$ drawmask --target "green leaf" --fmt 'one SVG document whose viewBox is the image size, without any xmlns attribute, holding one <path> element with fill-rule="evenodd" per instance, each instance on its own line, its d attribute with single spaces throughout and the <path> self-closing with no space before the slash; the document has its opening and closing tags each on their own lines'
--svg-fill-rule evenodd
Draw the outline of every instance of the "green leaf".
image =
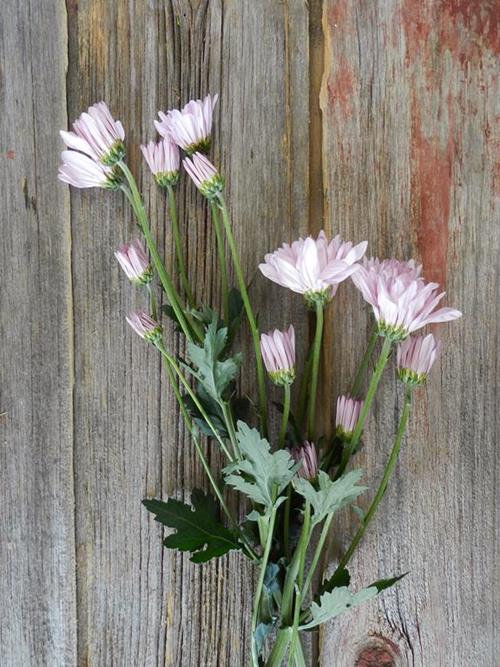
<svg viewBox="0 0 500 667">
<path fill-rule="evenodd" d="M 404 574 L 390 578 L 384 579 L 379 580 L 371 584 L 370 587 L 375 587 L 379 593 L 391 587 L 406 576 L 407 576 L 408 572 L 404 573 Z"/>
<path fill-rule="evenodd" d="M 363 590 L 356 594 L 351 594 L 348 588 L 350 581 L 350 575 L 347 568 L 342 568 L 321 585 L 319 597 L 311 605 L 310 612 L 313 618 L 307 625 L 303 625 L 301 629 L 309 629 L 338 615 L 349 608 L 374 597 L 392 586 L 408 574 L 408 573 L 392 578 L 378 580 Z M 331 611 L 335 613 L 323 619 L 324 614 L 330 614 Z M 335 592 L 340 590 L 340 594 Z"/>
<path fill-rule="evenodd" d="M 200 383 L 198 383 L 196 394 L 197 398 L 219 435 L 224 438 L 228 437 L 227 429 L 225 425 L 222 410 L 220 406 L 206 391 Z M 212 429 L 205 420 L 202 414 L 192 398 L 188 395 L 183 396 L 187 408 L 201 432 L 209 437 L 214 437 Z"/>
<path fill-rule="evenodd" d="M 323 471 L 319 472 L 317 483 L 317 490 L 308 480 L 299 477 L 294 480 L 294 484 L 295 490 L 307 500 L 309 501 L 313 510 L 312 521 L 313 526 L 319 523 L 329 514 L 335 512 L 346 505 L 350 504 L 362 493 L 369 487 L 358 486 L 357 483 L 364 473 L 359 469 L 345 474 L 335 481 L 332 481 L 328 474 Z"/>
<path fill-rule="evenodd" d="M 260 619 L 267 623 L 271 623 L 275 621 L 279 615 L 279 610 L 278 605 L 281 598 L 280 575 L 280 567 L 277 563 L 269 562 L 266 568 L 261 596 L 260 607 Z"/>
<path fill-rule="evenodd" d="M 350 582 L 350 574 L 347 568 L 342 568 L 334 573 L 331 577 L 323 582 L 320 587 L 320 595 L 326 592 L 331 592 L 335 588 L 341 587 L 345 587 L 349 586 Z"/>
<path fill-rule="evenodd" d="M 310 609 L 312 620 L 308 623 L 300 627 L 301 630 L 310 629 L 322 623 L 324 623 L 338 616 L 351 608 L 374 598 L 378 593 L 376 587 L 368 587 L 354 594 L 345 586 L 335 588 L 330 592 L 326 592 L 319 598 L 319 603 L 313 602 Z"/>
<path fill-rule="evenodd" d="M 168 548 L 176 548 L 182 551 L 188 551 L 192 553 L 191 561 L 197 563 L 205 562 L 213 558 L 222 556 L 230 550 L 241 548 L 235 534 L 218 521 L 218 507 L 213 497 L 198 489 L 194 489 L 191 495 L 192 506 L 171 498 L 165 502 L 155 499 L 143 500 L 146 509 L 155 514 L 155 520 L 168 527 L 173 528 L 177 531 L 169 536 L 162 543 Z"/>
<path fill-rule="evenodd" d="M 301 463 L 296 464 L 286 449 L 271 453 L 269 442 L 261 437 L 257 429 L 252 429 L 242 421 L 238 421 L 237 425 L 238 429 L 236 435 L 239 447 L 243 457 L 240 461 L 234 462 L 225 468 L 226 483 L 245 494 L 253 501 L 264 506 L 268 512 L 275 504 L 279 495 L 291 481 Z"/>
<path fill-rule="evenodd" d="M 269 623 L 260 622 L 257 626 L 255 632 L 255 642 L 258 654 L 260 654 L 264 646 L 266 639 L 269 637 L 273 630 L 275 624 Z"/>
<path fill-rule="evenodd" d="M 189 371 L 194 375 L 213 399 L 219 402 L 224 400 L 223 394 L 237 375 L 241 364 L 241 355 L 237 354 L 233 357 L 222 359 L 227 344 L 227 327 L 217 329 L 217 322 L 212 322 L 207 326 L 204 342 L 202 347 L 193 342 L 188 342 L 188 356 L 195 369 L 188 367 Z"/>
<path fill-rule="evenodd" d="M 338 616 L 351 608 L 356 606 L 375 597 L 378 593 L 378 589 L 374 586 L 366 588 L 354 594 L 345 586 L 335 588 L 330 592 L 326 592 L 321 595 L 318 603 L 312 602 L 310 609 L 312 620 L 304 625 L 300 626 L 299 630 L 307 630 L 326 622 Z"/>
</svg>

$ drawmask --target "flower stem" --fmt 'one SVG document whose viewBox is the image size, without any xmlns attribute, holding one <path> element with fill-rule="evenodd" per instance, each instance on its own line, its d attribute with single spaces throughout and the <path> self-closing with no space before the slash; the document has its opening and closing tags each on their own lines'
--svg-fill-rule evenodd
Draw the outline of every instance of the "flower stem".
<svg viewBox="0 0 500 667">
<path fill-rule="evenodd" d="M 176 372 L 168 357 L 166 357 L 166 367 L 170 382 L 187 427 L 193 439 L 200 460 L 223 510 L 227 517 L 232 527 L 236 529 L 243 544 L 248 556 L 253 560 L 257 560 L 257 555 L 242 532 L 227 505 L 211 470 L 200 443 L 198 436 L 195 431 L 193 423 L 188 411 L 176 380 Z"/>
<path fill-rule="evenodd" d="M 169 213 L 171 221 L 176 255 L 179 271 L 181 283 L 190 306 L 194 307 L 195 304 L 193 294 L 189 284 L 184 257 L 180 232 L 178 218 L 178 214 L 175 194 L 172 185 L 167 185 L 168 203 Z"/>
<path fill-rule="evenodd" d="M 227 448 L 224 442 L 197 396 L 184 376 L 175 360 L 167 351 L 162 341 L 158 341 L 156 346 L 169 364 L 170 364 L 198 410 L 210 429 L 230 462 L 234 462 L 234 459 Z"/>
<path fill-rule="evenodd" d="M 392 342 L 389 338 L 384 338 L 384 341 L 381 352 L 373 373 L 364 403 L 357 424 L 349 442 L 345 447 L 340 465 L 335 476 L 337 480 L 344 472 L 348 464 L 353 452 L 359 443 L 363 429 L 379 384 L 383 371 L 388 361 L 391 350 Z"/>
<path fill-rule="evenodd" d="M 135 212 L 152 258 L 153 263 L 162 285 L 173 309 L 180 326 L 189 341 L 193 341 L 193 328 L 198 338 L 202 340 L 201 334 L 194 323 L 188 323 L 180 303 L 180 301 L 171 278 L 166 269 L 160 256 L 150 229 L 146 212 L 134 178 L 125 162 L 121 161 L 118 164 L 125 176 L 130 188 L 122 187 L 122 190 L 129 200 Z"/>
<path fill-rule="evenodd" d="M 307 595 L 308 590 L 310 586 L 318 563 L 321 556 L 321 553 L 327 537 L 333 517 L 333 513 L 331 513 L 326 518 L 311 562 L 306 580 L 303 589 L 303 596 Z"/>
<path fill-rule="evenodd" d="M 293 595 L 297 582 L 300 577 L 300 569 L 302 565 L 302 561 L 308 546 L 311 532 L 310 527 L 310 504 L 306 501 L 303 514 L 304 520 L 300 537 L 291 561 L 287 568 L 283 588 L 281 610 L 281 618 L 283 626 L 289 626 L 293 621 Z"/>
<path fill-rule="evenodd" d="M 224 401 L 220 403 L 225 423 L 227 428 L 230 441 L 232 446 L 235 459 L 240 459 L 240 453 L 236 436 L 234 425 L 233 417 L 230 406 L 227 402 Z"/>
<path fill-rule="evenodd" d="M 266 663 L 266 667 L 282 667 L 283 660 L 292 635 L 292 627 L 286 627 L 279 630 L 277 634 L 276 640 L 271 653 Z"/>
<path fill-rule="evenodd" d="M 337 567 L 336 573 L 344 568 L 349 561 L 362 538 L 376 511 L 386 491 L 389 482 L 394 472 L 399 455 L 403 439 L 408 422 L 411 406 L 412 390 L 408 388 L 405 398 L 404 408 L 401 416 L 394 444 L 392 449 L 381 481 L 375 496 L 359 528 L 348 549 Z"/>
<path fill-rule="evenodd" d="M 307 550 L 311 536 L 312 529 L 311 526 L 311 507 L 309 501 L 306 501 L 304 509 L 304 521 L 301 534 L 297 548 L 299 552 L 299 565 L 296 584 L 298 589 L 295 599 L 294 614 L 293 618 L 292 635 L 290 650 L 290 657 L 297 658 L 297 645 L 299 641 L 298 627 L 299 625 L 301 605 L 304 597 L 303 581 Z"/>
<path fill-rule="evenodd" d="M 313 347 L 310 347 L 306 359 L 304 363 L 302 375 L 300 383 L 300 387 L 298 400 L 297 421 L 300 428 L 303 428 L 304 417 L 305 415 L 309 381 L 312 363 Z"/>
<path fill-rule="evenodd" d="M 290 523 L 291 507 L 292 491 L 292 487 L 289 483 L 287 490 L 287 495 L 285 503 L 284 517 L 283 532 L 283 542 L 285 554 L 286 558 L 288 559 L 290 555 L 290 546 L 289 541 Z"/>
<path fill-rule="evenodd" d="M 213 201 L 211 204 L 212 219 L 216 237 L 216 241 L 219 264 L 221 275 L 222 294 L 223 304 L 224 320 L 226 325 L 229 326 L 230 313 L 229 304 L 229 291 L 226 259 L 225 254 L 225 249 L 218 207 Z"/>
<path fill-rule="evenodd" d="M 291 398 L 291 388 L 290 384 L 284 384 L 284 401 L 282 419 L 279 437 L 278 446 L 279 448 L 283 448 L 285 444 L 285 440 L 288 423 L 289 419 Z"/>
<path fill-rule="evenodd" d="M 370 338 L 359 368 L 355 377 L 351 391 L 351 396 L 355 398 L 359 395 L 368 366 L 376 345 L 378 337 L 377 329 L 375 328 Z"/>
<path fill-rule="evenodd" d="M 309 398 L 308 421 L 308 426 L 307 430 L 309 439 L 313 442 L 315 435 L 315 424 L 316 404 L 318 380 L 322 338 L 323 333 L 324 315 L 323 304 L 318 302 L 316 305 L 316 328 L 313 351 L 311 377 L 311 381 Z"/>
<path fill-rule="evenodd" d="M 267 565 L 271 549 L 276 515 L 276 507 L 273 507 L 271 512 L 266 542 L 260 565 L 260 572 L 254 599 L 252 618 L 252 623 L 251 627 L 252 631 L 252 658 L 254 667 L 259 667 L 259 660 L 255 636 L 259 613 L 260 603 Z"/>
<path fill-rule="evenodd" d="M 157 312 L 157 302 L 156 297 L 150 283 L 146 285 L 149 296 L 151 316 L 156 321 L 158 317 Z"/>
<path fill-rule="evenodd" d="M 256 359 L 259 399 L 259 409 L 261 421 L 261 429 L 262 433 L 266 438 L 267 432 L 267 405 L 265 376 L 263 362 L 260 347 L 260 336 L 256 321 L 249 298 L 247 287 L 233 233 L 226 204 L 223 196 L 219 193 L 218 197 L 222 214 L 222 220 L 233 261 L 236 275 L 252 336 Z"/>
</svg>

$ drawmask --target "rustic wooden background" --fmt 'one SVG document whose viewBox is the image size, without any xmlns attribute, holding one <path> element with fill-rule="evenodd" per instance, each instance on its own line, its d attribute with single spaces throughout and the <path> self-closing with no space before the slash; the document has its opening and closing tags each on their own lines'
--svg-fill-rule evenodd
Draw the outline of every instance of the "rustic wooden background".
<svg viewBox="0 0 500 667">
<path fill-rule="evenodd" d="M 0 413 L 0 663 L 3 667 L 112 666 L 238 667 L 246 665 L 252 569 L 234 554 L 202 568 L 161 547 L 161 532 L 139 504 L 144 495 L 180 495 L 204 479 L 183 429 L 157 357 L 124 325 L 124 313 L 140 301 L 122 276 L 111 252 L 133 232 L 132 215 L 119 196 L 99 191 L 71 192 L 56 180 L 61 142 L 57 133 L 90 104 L 104 98 L 126 127 L 130 159 L 158 221 L 158 240 L 169 257 L 173 249 L 163 203 L 141 161 L 137 144 L 154 136 L 155 113 L 208 92 L 220 92 L 214 157 L 227 174 L 234 224 L 249 277 L 266 250 L 322 225 L 357 242 L 368 237 L 372 254 L 421 258 L 427 276 L 446 284 L 449 304 L 464 310 L 463 321 L 438 329 L 445 345 L 444 357 L 419 399 L 397 474 L 378 517 L 353 564 L 356 584 L 408 570 L 410 574 L 397 588 L 324 629 L 313 641 L 311 662 L 327 666 L 496 667 L 500 648 L 494 625 L 498 615 L 498 543 L 495 510 L 498 503 L 500 227 L 494 208 L 495 117 L 498 112 L 498 4 L 493 0 L 67 0 L 4 0 L 1 13 L 0 118 L 1 285 Z M 353 287 L 345 284 L 333 305 L 326 340 L 324 421 L 330 421 L 335 392 L 345 390 L 369 332 L 369 317 Z M 216 299 L 212 235 L 205 210 L 190 183 L 181 187 L 181 207 L 191 270 L 201 299 Z M 379 479 L 401 402 L 401 390 L 388 372 L 360 460 L 370 479 Z M 300 299 L 256 277 L 253 287 L 263 326 L 296 323 L 303 341 L 309 333 Z M 332 539 L 332 561 L 344 545 Z M 349 516 L 339 527 L 348 540 Z M 250 367 L 244 385 L 253 385 Z"/>
</svg>

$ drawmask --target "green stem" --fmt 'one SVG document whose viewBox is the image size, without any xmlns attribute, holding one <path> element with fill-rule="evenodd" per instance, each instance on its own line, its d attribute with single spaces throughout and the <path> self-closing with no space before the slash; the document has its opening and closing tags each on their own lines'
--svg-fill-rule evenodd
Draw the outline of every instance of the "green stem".
<svg viewBox="0 0 500 667">
<path fill-rule="evenodd" d="M 251 332 L 254 346 L 256 360 L 259 398 L 259 407 L 261 422 L 261 431 L 265 438 L 267 435 L 267 405 L 265 375 L 260 345 L 260 335 L 250 301 L 242 268 L 232 229 L 226 204 L 222 194 L 219 194 L 219 201 L 222 214 L 222 219 L 229 247 L 232 257 L 238 283 L 245 309 Z"/>
<path fill-rule="evenodd" d="M 293 595 L 300 571 L 302 560 L 302 555 L 307 548 L 310 538 L 310 504 L 306 501 L 304 512 L 304 522 L 298 544 L 286 572 L 283 588 L 281 610 L 281 618 L 283 626 L 291 625 L 293 618 Z"/>
<path fill-rule="evenodd" d="M 218 207 L 213 201 L 211 204 L 212 219 L 216 237 L 216 241 L 219 265 L 221 274 L 222 295 L 223 303 L 224 320 L 226 325 L 229 326 L 230 313 L 229 304 L 229 289 L 224 241 Z"/>
<path fill-rule="evenodd" d="M 184 376 L 174 358 L 169 354 L 164 346 L 163 341 L 156 342 L 156 346 L 167 361 L 172 367 L 179 379 L 181 383 L 211 430 L 229 461 L 233 463 L 234 459 L 232 455 L 231 455 L 224 442 L 197 396 Z"/>
<path fill-rule="evenodd" d="M 167 185 L 168 201 L 169 214 L 171 221 L 176 255 L 179 271 L 181 283 L 188 301 L 189 305 L 193 308 L 195 305 L 193 294 L 190 287 L 186 269 L 179 226 L 178 215 L 175 194 L 172 185 Z"/>
<path fill-rule="evenodd" d="M 391 350 L 392 342 L 389 338 L 385 338 L 380 355 L 374 370 L 360 416 L 352 436 L 349 442 L 345 447 L 340 465 L 335 476 L 337 480 L 344 472 L 348 464 L 353 452 L 359 443 L 363 429 L 379 384 L 383 371 L 388 361 Z"/>
<path fill-rule="evenodd" d="M 310 503 L 306 500 L 304 512 L 304 522 L 298 547 L 299 553 L 299 567 L 297 577 L 297 592 L 295 602 L 292 631 L 292 636 L 290 650 L 290 657 L 296 658 L 297 650 L 297 645 L 299 641 L 298 627 L 299 625 L 301 607 L 304 596 L 303 582 L 307 548 L 309 544 L 312 529 L 311 526 L 311 510 Z"/>
<path fill-rule="evenodd" d="M 295 667 L 307 667 L 304 654 L 300 636 L 299 632 L 297 632 L 295 641 L 294 646 L 294 653 L 289 657 L 293 657 L 295 665 Z"/>
<path fill-rule="evenodd" d="M 157 302 L 156 297 L 150 283 L 146 285 L 149 297 L 150 303 L 150 307 L 151 315 L 154 320 L 158 320 L 157 311 Z"/>
<path fill-rule="evenodd" d="M 166 367 L 170 382 L 187 427 L 193 439 L 200 460 L 223 510 L 231 524 L 237 531 L 247 553 L 252 560 L 257 560 L 258 557 L 241 530 L 229 509 L 225 501 L 222 493 L 214 477 L 204 453 L 197 435 L 195 431 L 193 423 L 188 411 L 176 380 L 176 369 L 171 363 L 168 357 L 165 357 L 166 361 Z"/>
<path fill-rule="evenodd" d="M 194 323 L 188 324 L 178 296 L 171 278 L 166 269 L 160 256 L 150 229 L 146 212 L 137 185 L 133 176 L 125 162 L 120 161 L 118 164 L 125 176 L 130 188 L 122 187 L 122 190 L 129 200 L 135 212 L 152 258 L 153 264 L 172 307 L 174 311 L 179 324 L 189 341 L 193 340 L 192 328 L 194 329 L 198 338 L 202 341 L 202 336 L 199 330 Z"/>
<path fill-rule="evenodd" d="M 367 528 L 373 518 L 382 499 L 385 493 L 389 482 L 394 472 L 396 466 L 407 425 L 410 414 L 412 391 L 408 388 L 405 398 L 404 408 L 401 416 L 394 444 L 392 449 L 381 481 L 375 496 L 350 546 L 337 567 L 336 573 L 346 566 L 364 535 Z"/>
<path fill-rule="evenodd" d="M 311 381 L 309 398 L 308 421 L 308 426 L 307 430 L 309 439 L 313 442 L 315 435 L 315 424 L 316 404 L 319 368 L 324 319 L 324 305 L 318 302 L 316 305 L 316 329 L 313 349 Z"/>
<path fill-rule="evenodd" d="M 313 346 L 311 346 L 308 352 L 306 359 L 304 363 L 300 386 L 298 401 L 297 420 L 298 425 L 302 430 L 305 415 L 308 390 L 312 361 L 313 351 Z"/>
<path fill-rule="evenodd" d="M 266 663 L 266 667 L 282 667 L 283 660 L 292 635 L 292 627 L 286 627 L 279 630 L 277 634 L 276 640 L 271 653 Z"/>
<path fill-rule="evenodd" d="M 252 658 L 254 667 L 259 667 L 259 660 L 257 648 L 255 640 L 255 634 L 257 626 L 259 613 L 260 603 L 267 565 L 271 549 L 276 515 L 276 508 L 272 507 L 267 538 L 264 551 L 260 565 L 260 572 L 254 599 L 252 618 Z"/>
<path fill-rule="evenodd" d="M 284 401 L 282 419 L 279 437 L 278 446 L 279 448 L 283 448 L 285 444 L 285 440 L 288 423 L 289 419 L 291 398 L 291 388 L 290 384 L 285 384 L 284 389 Z"/>
<path fill-rule="evenodd" d="M 351 391 L 351 397 L 357 397 L 360 393 L 369 363 L 374 351 L 378 338 L 378 333 L 376 327 L 371 336 L 359 368 L 356 375 Z"/>
<path fill-rule="evenodd" d="M 240 453 L 236 436 L 233 417 L 230 407 L 228 403 L 223 401 L 220 405 L 223 412 L 224 419 L 228 432 L 230 441 L 232 446 L 235 459 L 240 459 Z"/>
<path fill-rule="evenodd" d="M 285 503 L 284 517 L 283 534 L 283 541 L 285 553 L 286 558 L 289 559 L 290 553 L 289 535 L 290 527 L 291 502 L 292 494 L 292 487 L 289 483 L 287 490 L 287 495 Z"/>
<path fill-rule="evenodd" d="M 314 574 L 320 558 L 323 547 L 327 538 L 333 517 L 333 512 L 327 516 L 327 517 L 324 523 L 313 557 L 303 589 L 303 595 L 306 595 L 311 585 Z"/>
</svg>

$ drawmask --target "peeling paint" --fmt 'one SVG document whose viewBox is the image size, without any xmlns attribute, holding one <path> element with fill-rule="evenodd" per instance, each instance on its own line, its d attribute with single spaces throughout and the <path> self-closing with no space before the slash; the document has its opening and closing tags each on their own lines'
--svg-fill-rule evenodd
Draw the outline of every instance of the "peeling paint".
<svg viewBox="0 0 500 667">
<path fill-rule="evenodd" d="M 412 223 L 417 235 L 417 242 L 426 278 L 444 286 L 446 282 L 451 201 L 453 159 L 455 155 L 455 146 L 451 131 L 447 144 L 443 147 L 438 137 L 426 137 L 422 129 L 419 114 L 416 113 L 413 126 L 412 144 Z"/>
<path fill-rule="evenodd" d="M 450 53 L 453 59 L 464 69 L 469 61 L 482 59 L 484 50 L 489 50 L 493 53 L 500 54 L 500 43 L 498 33 L 498 27 L 500 20 L 500 4 L 481 0 L 442 0 L 438 3 L 419 0 L 405 0 L 401 13 L 401 20 L 407 40 L 407 49 L 406 62 L 408 67 L 415 58 L 420 58 L 427 78 L 431 80 L 435 75 L 439 76 L 442 54 L 446 51 Z"/>
<path fill-rule="evenodd" d="M 327 85 L 329 100 L 332 106 L 338 106 L 345 116 L 350 116 L 352 112 L 351 100 L 354 92 L 355 80 L 354 74 L 350 66 L 348 61 L 345 57 L 341 57 L 335 72 L 330 75 Z"/>
</svg>

